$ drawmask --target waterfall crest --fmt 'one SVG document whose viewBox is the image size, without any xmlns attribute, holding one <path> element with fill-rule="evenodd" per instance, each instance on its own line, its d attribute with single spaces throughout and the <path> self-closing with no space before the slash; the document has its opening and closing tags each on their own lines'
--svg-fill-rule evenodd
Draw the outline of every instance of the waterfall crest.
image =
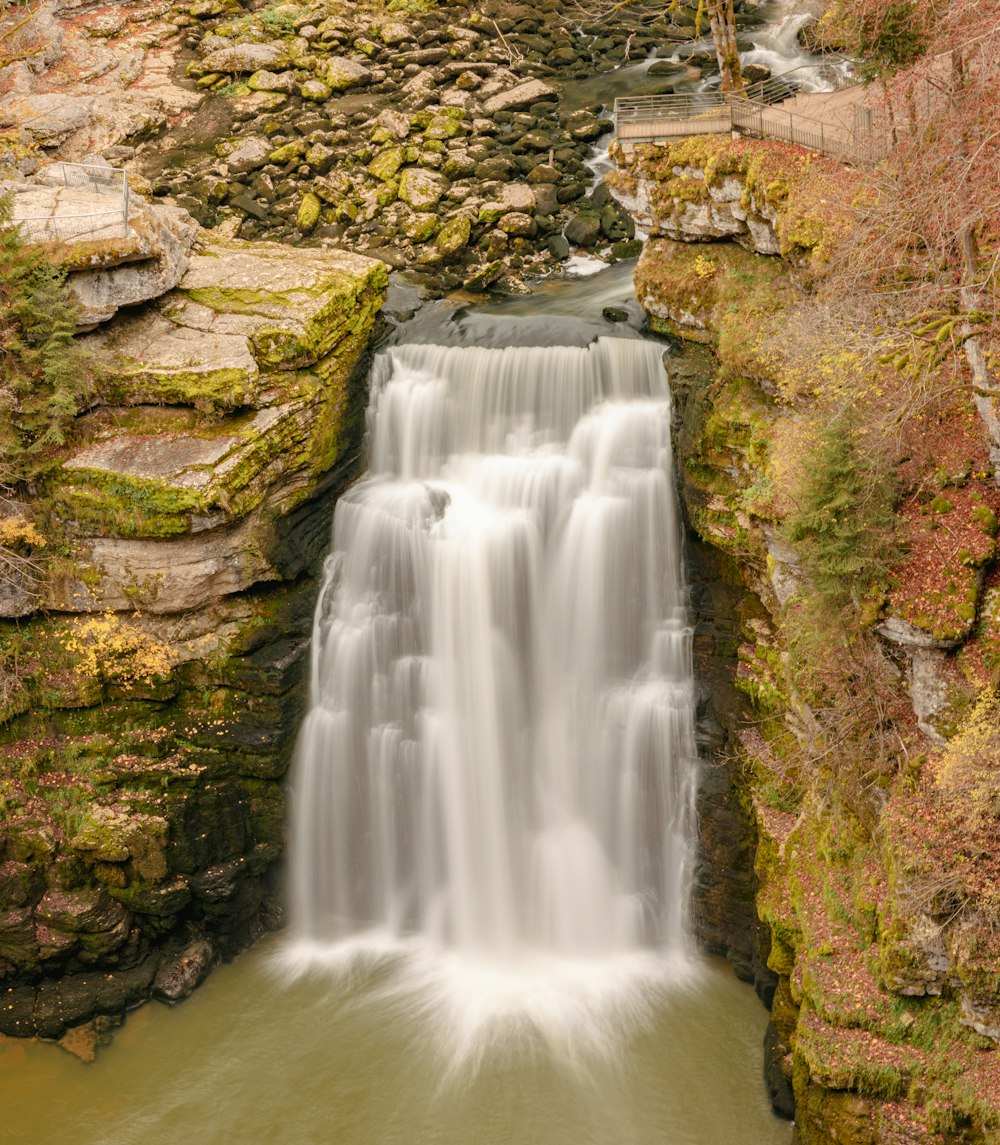
<svg viewBox="0 0 1000 1145">
<path fill-rule="evenodd" d="M 645 342 L 604 338 L 587 348 L 456 348 L 404 345 L 377 358 L 368 421 L 370 472 L 339 501 L 314 627 L 311 706 L 300 735 L 294 774 L 291 874 L 292 938 L 322 944 L 365 931 L 421 936 L 460 950 L 503 952 L 527 948 L 574 956 L 603 956 L 648 947 L 683 952 L 694 827 L 693 687 L 671 456 L 669 391 L 659 349 Z"/>
</svg>

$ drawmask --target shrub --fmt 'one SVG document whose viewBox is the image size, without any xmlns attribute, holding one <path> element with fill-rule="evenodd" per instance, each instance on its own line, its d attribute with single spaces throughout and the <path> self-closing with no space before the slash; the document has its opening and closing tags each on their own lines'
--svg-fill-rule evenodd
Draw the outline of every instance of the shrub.
<svg viewBox="0 0 1000 1145">
<path fill-rule="evenodd" d="M 65 282 L 65 272 L 51 265 L 42 253 L 25 244 L 17 228 L 10 225 L 10 201 L 0 197 L 0 485 L 15 486 L 31 481 L 51 466 L 70 433 L 75 416 L 86 403 L 95 385 L 95 363 L 75 339 L 76 308 Z"/>
<path fill-rule="evenodd" d="M 894 483 L 886 465 L 862 451 L 846 414 L 840 414 L 823 428 L 815 454 L 804 472 L 794 510 L 786 523 L 787 536 L 797 550 L 808 586 L 820 602 L 838 610 L 872 592 L 878 585 L 887 583 L 889 566 L 899 550 L 894 535 Z"/>
</svg>

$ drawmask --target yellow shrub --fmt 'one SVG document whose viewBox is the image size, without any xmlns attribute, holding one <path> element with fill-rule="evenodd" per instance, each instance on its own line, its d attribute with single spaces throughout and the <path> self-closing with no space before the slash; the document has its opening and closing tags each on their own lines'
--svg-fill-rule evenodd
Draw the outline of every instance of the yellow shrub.
<svg viewBox="0 0 1000 1145">
<path fill-rule="evenodd" d="M 131 621 L 121 619 L 111 611 L 101 615 L 76 620 L 64 646 L 67 651 L 79 657 L 77 668 L 83 675 L 105 682 L 116 682 L 127 690 L 139 682 L 151 683 L 155 677 L 167 675 L 174 664 L 174 655 L 169 645 Z"/>
</svg>

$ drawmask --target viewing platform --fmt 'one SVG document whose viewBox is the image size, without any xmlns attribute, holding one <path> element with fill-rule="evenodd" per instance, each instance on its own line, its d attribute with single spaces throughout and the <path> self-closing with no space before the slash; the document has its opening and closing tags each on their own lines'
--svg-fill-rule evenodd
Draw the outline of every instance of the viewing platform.
<svg viewBox="0 0 1000 1145">
<path fill-rule="evenodd" d="M 720 91 L 618 98 L 614 107 L 615 136 L 626 152 L 634 145 L 700 134 L 734 133 L 753 137 L 774 139 L 796 144 L 851 164 L 867 165 L 880 161 L 888 152 L 889 132 L 884 112 L 870 101 L 870 90 L 859 84 L 828 92 L 798 93 L 779 76 L 729 94 Z"/>
</svg>

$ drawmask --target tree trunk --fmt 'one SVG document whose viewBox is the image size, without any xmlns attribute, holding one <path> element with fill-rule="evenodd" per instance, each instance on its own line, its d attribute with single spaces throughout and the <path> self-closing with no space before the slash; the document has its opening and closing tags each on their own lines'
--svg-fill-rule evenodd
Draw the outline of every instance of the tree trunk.
<svg viewBox="0 0 1000 1145">
<path fill-rule="evenodd" d="M 743 90 L 743 82 L 736 40 L 736 26 L 733 0 L 707 0 L 707 8 L 711 29 L 721 73 L 723 93 Z"/>
</svg>

